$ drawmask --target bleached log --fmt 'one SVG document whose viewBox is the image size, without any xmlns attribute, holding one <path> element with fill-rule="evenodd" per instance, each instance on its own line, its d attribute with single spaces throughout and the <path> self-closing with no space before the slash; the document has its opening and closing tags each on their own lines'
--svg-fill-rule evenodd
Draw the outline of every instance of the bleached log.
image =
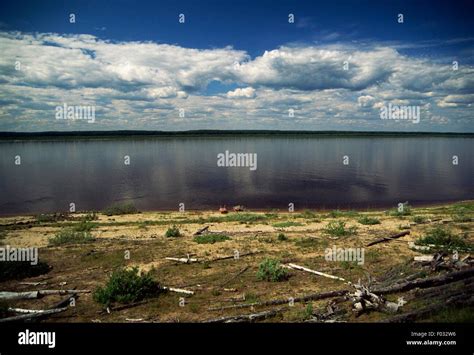
<svg viewBox="0 0 474 355">
<path fill-rule="evenodd" d="M 169 257 L 164 258 L 167 260 L 179 262 L 184 263 L 189 263 L 198 262 L 198 259 L 194 258 L 181 258 Z"/>
<path fill-rule="evenodd" d="M 269 318 L 274 316 L 287 310 L 289 307 L 281 307 L 281 308 L 265 311 L 257 313 L 248 314 L 233 316 L 221 317 L 204 321 L 204 323 L 219 323 L 242 322 L 250 322 L 263 319 Z"/>
<path fill-rule="evenodd" d="M 10 312 L 27 314 L 36 313 L 44 313 L 50 310 L 38 310 L 32 309 L 14 308 L 11 307 L 7 309 Z"/>
<path fill-rule="evenodd" d="M 366 246 L 368 247 L 377 244 L 397 239 L 410 234 L 410 231 L 405 231 L 395 235 L 378 239 L 369 243 Z"/>
<path fill-rule="evenodd" d="M 288 267 L 292 269 L 308 272 L 314 274 L 328 278 L 339 280 L 345 282 L 347 282 L 348 281 L 343 278 L 339 277 L 328 274 L 314 270 L 301 266 L 294 264 L 290 263 L 289 265 L 288 263 Z"/>
<path fill-rule="evenodd" d="M 90 293 L 90 290 L 40 290 L 36 291 L 14 292 L 4 291 L 0 292 L 0 299 L 9 300 L 34 299 L 38 298 L 42 296 L 53 295 L 62 295 L 82 293 Z"/>
<path fill-rule="evenodd" d="M 240 254 L 239 253 L 238 258 L 236 258 L 236 255 L 225 256 L 223 257 L 219 257 L 212 259 L 208 260 L 208 262 L 212 262 L 224 260 L 230 259 L 238 259 L 242 257 L 257 254 L 261 252 L 259 251 L 255 252 L 251 252 Z"/>
<path fill-rule="evenodd" d="M 429 262 L 433 261 L 433 255 L 423 255 L 419 256 L 415 256 L 414 258 L 414 261 L 423 262 Z"/>
<path fill-rule="evenodd" d="M 37 313 L 31 313 L 0 319 L 0 323 L 14 322 L 19 321 L 27 321 L 32 320 L 38 318 L 49 316 L 55 314 L 66 311 L 69 307 L 63 307 L 63 308 L 44 310 L 43 312 Z"/>
<path fill-rule="evenodd" d="M 172 292 L 186 294 L 190 295 L 194 295 L 194 291 L 193 291 L 182 289 L 170 287 L 163 286 L 165 287 L 161 287 L 165 290 Z"/>
<path fill-rule="evenodd" d="M 322 293 L 317 293 L 299 297 L 292 298 L 278 299 L 267 301 L 261 302 L 257 302 L 245 304 L 233 305 L 221 307 L 212 307 L 207 309 L 210 311 L 219 311 L 228 309 L 245 308 L 255 307 L 272 306 L 287 304 L 291 301 L 292 303 L 305 302 L 319 300 L 329 298 L 343 296 L 345 295 L 350 291 L 346 290 L 338 290 Z"/>
</svg>

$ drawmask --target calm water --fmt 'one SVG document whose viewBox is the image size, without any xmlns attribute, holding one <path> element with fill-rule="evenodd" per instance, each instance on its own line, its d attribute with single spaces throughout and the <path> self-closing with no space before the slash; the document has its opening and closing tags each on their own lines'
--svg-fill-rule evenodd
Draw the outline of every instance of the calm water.
<svg viewBox="0 0 474 355">
<path fill-rule="evenodd" d="M 77 210 L 100 210 L 114 203 L 130 201 L 142 210 L 177 209 L 180 202 L 185 203 L 186 209 L 216 209 L 222 204 L 243 204 L 250 208 L 286 208 L 291 201 L 298 208 L 356 208 L 391 206 L 408 200 L 412 205 L 474 198 L 474 138 L 419 137 L 411 138 L 304 138 L 298 137 L 240 138 L 171 138 L 120 140 L 88 140 L 8 142 L 0 142 L 0 214 L 37 213 L 67 210 L 70 202 L 75 202 Z M 226 152 L 257 153 L 257 169 L 217 166 L 217 154 Z M 452 155 L 459 156 L 459 165 L 452 165 Z M 124 165 L 124 155 L 130 156 L 130 165 Z M 349 156 L 349 165 L 343 165 L 343 155 Z M 21 165 L 15 165 L 16 155 L 21 156 Z"/>
</svg>

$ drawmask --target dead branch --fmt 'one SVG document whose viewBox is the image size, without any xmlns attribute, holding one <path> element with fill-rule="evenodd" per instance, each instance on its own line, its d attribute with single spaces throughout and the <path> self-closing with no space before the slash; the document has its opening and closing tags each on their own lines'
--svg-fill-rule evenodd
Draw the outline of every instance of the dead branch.
<svg viewBox="0 0 474 355">
<path fill-rule="evenodd" d="M 317 271 L 304 267 L 294 264 L 291 263 L 286 266 L 292 269 L 308 272 L 314 274 L 328 278 L 339 280 L 345 282 L 347 282 L 348 281 L 343 278 L 339 277 L 328 274 L 318 271 Z"/>
<path fill-rule="evenodd" d="M 167 287 L 165 286 L 161 289 L 168 291 L 178 293 L 186 294 L 190 295 L 194 295 L 194 291 L 193 291 L 182 289 L 171 287 Z"/>
<path fill-rule="evenodd" d="M 288 307 L 281 307 L 281 308 L 265 311 L 257 313 L 248 314 L 233 316 L 221 317 L 204 321 L 204 323 L 219 323 L 242 322 L 252 322 L 258 320 L 269 318 L 281 313 L 288 309 Z"/>
<path fill-rule="evenodd" d="M 410 231 L 405 231 L 395 235 L 378 239 L 367 244 L 366 246 L 368 247 L 376 244 L 385 242 L 400 238 L 402 237 L 410 234 Z"/>
<path fill-rule="evenodd" d="M 205 226 L 194 233 L 195 236 L 200 235 L 209 229 L 209 226 Z"/>
<path fill-rule="evenodd" d="M 247 266 L 242 269 L 235 275 L 230 278 L 226 281 L 221 284 L 220 287 L 223 287 L 241 275 L 249 269 L 249 266 Z"/>
<path fill-rule="evenodd" d="M 0 323 L 14 322 L 19 321 L 29 321 L 31 320 L 49 316 L 55 314 L 66 311 L 69 307 L 64 307 L 62 308 L 54 309 L 42 310 L 38 310 L 33 313 L 29 313 L 11 317 L 0 319 Z"/>
<path fill-rule="evenodd" d="M 290 303 L 290 301 L 294 303 L 312 301 L 324 299 L 329 298 L 343 296 L 345 295 L 350 291 L 346 290 L 337 290 L 323 293 L 319 293 L 311 294 L 306 296 L 298 297 L 290 299 L 289 298 L 272 300 L 268 301 L 250 303 L 246 304 L 232 305 L 221 307 L 212 307 L 207 309 L 210 311 L 219 311 L 229 309 L 247 308 L 254 307 L 259 307 L 279 305 L 286 304 Z"/>
</svg>

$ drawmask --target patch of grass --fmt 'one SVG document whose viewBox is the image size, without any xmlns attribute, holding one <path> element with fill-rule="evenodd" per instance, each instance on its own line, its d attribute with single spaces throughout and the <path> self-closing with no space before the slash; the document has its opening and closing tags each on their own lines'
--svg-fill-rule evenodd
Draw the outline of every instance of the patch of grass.
<svg viewBox="0 0 474 355">
<path fill-rule="evenodd" d="M 469 205 L 455 205 L 453 208 L 453 212 L 451 215 L 453 221 L 458 222 L 469 222 L 473 220 L 474 214 L 474 209 Z"/>
<path fill-rule="evenodd" d="M 251 292 L 247 293 L 245 293 L 245 299 L 244 303 L 248 304 L 255 303 L 260 301 L 260 297 L 257 295 Z"/>
<path fill-rule="evenodd" d="M 56 246 L 68 244 L 81 244 L 91 242 L 95 240 L 95 237 L 91 236 L 89 232 L 81 231 L 76 231 L 72 229 L 63 229 L 52 238 L 49 239 L 49 246 Z"/>
<path fill-rule="evenodd" d="M 194 237 L 194 241 L 199 244 L 213 244 L 217 242 L 222 242 L 230 239 L 228 236 L 220 234 L 205 234 L 203 235 L 199 235 Z"/>
<path fill-rule="evenodd" d="M 303 226 L 304 224 L 297 222 L 289 221 L 285 221 L 287 222 L 281 222 L 273 224 L 273 227 L 279 228 L 283 228 L 295 226 Z"/>
<path fill-rule="evenodd" d="M 295 218 L 314 219 L 317 217 L 317 214 L 312 211 L 307 209 L 300 213 L 294 215 Z"/>
<path fill-rule="evenodd" d="M 379 251 L 373 249 L 368 251 L 365 254 L 365 261 L 369 262 L 370 263 L 374 263 L 380 260 L 382 255 L 381 254 Z"/>
<path fill-rule="evenodd" d="M 437 227 L 428 232 L 424 237 L 418 239 L 416 243 L 420 245 L 434 245 L 438 249 L 458 250 L 469 251 L 474 251 L 473 245 L 460 236 L 454 235 L 449 231 L 441 227 Z"/>
<path fill-rule="evenodd" d="M 218 218 L 219 221 L 222 220 L 226 222 L 253 222 L 260 221 L 264 220 L 268 218 L 267 216 L 262 214 L 246 213 L 232 213 L 220 218 Z M 208 218 L 211 219 L 213 218 Z"/>
<path fill-rule="evenodd" d="M 83 220 L 77 224 L 73 226 L 73 230 L 79 232 L 90 232 L 93 228 L 97 227 L 97 224 L 95 223 L 91 223 L 91 222 L 87 220 Z"/>
<path fill-rule="evenodd" d="M 474 319 L 474 307 L 470 306 L 471 307 L 464 307 L 460 308 L 456 307 L 448 307 L 444 308 L 435 314 L 430 317 L 430 322 L 449 323 L 472 323 Z"/>
<path fill-rule="evenodd" d="M 428 220 L 425 217 L 421 216 L 414 216 L 413 218 L 413 222 L 416 223 L 424 223 Z"/>
<path fill-rule="evenodd" d="M 278 260 L 274 259 L 267 258 L 261 262 L 257 274 L 257 279 L 261 281 L 279 282 L 288 279 L 288 274 L 287 270 L 283 268 Z"/>
<path fill-rule="evenodd" d="M 56 222 L 58 220 L 58 216 L 55 214 L 40 214 L 36 216 L 36 221 L 40 223 Z"/>
<path fill-rule="evenodd" d="M 105 215 L 109 216 L 116 215 L 133 214 L 138 213 L 138 211 L 136 207 L 135 207 L 133 203 L 125 203 L 121 204 L 116 204 L 109 207 L 108 207 L 102 211 Z"/>
<path fill-rule="evenodd" d="M 93 299 L 97 302 L 106 306 L 107 306 L 115 302 L 124 303 L 136 302 L 155 295 L 161 291 L 159 284 L 151 278 L 150 272 L 139 275 L 137 267 L 130 269 L 121 269 L 114 271 L 104 287 L 100 287 L 93 293 Z"/>
<path fill-rule="evenodd" d="M 88 213 L 84 216 L 82 218 L 83 221 L 90 221 L 97 220 L 98 218 L 97 214 L 94 210 L 93 212 L 86 212 Z"/>
<path fill-rule="evenodd" d="M 340 210 L 333 210 L 328 213 L 328 217 L 334 218 L 345 217 L 355 217 L 359 215 L 359 214 L 357 211 L 351 210 L 344 211 Z"/>
<path fill-rule="evenodd" d="M 51 269 L 47 263 L 39 261 L 36 265 L 31 265 L 30 261 L 26 262 L 8 261 L 0 262 L 0 282 L 11 280 L 17 280 L 29 277 L 33 277 L 41 275 L 46 273 Z"/>
<path fill-rule="evenodd" d="M 172 237 L 180 237 L 181 235 L 179 228 L 175 225 L 174 225 L 167 229 L 167 230 L 165 234 L 165 237 L 171 238 Z"/>
<path fill-rule="evenodd" d="M 380 224 L 380 220 L 376 218 L 372 218 L 367 216 L 364 216 L 360 218 L 359 217 L 358 221 L 360 224 L 367 225 L 375 225 Z"/>
<path fill-rule="evenodd" d="M 408 216 L 412 214 L 412 210 L 411 206 L 407 203 L 404 203 L 402 209 L 397 208 L 391 209 L 388 211 L 388 215 L 398 217 Z"/>
<path fill-rule="evenodd" d="M 288 239 L 288 238 L 285 234 L 281 233 L 279 233 L 277 237 L 278 241 L 287 241 Z"/>
<path fill-rule="evenodd" d="M 295 246 L 299 247 L 300 248 L 313 248 L 320 247 L 324 248 L 328 246 L 328 241 L 325 239 L 321 239 L 309 237 L 304 237 L 306 238 L 302 238 L 295 241 Z"/>
<path fill-rule="evenodd" d="M 353 227 L 346 228 L 346 226 L 345 222 L 339 221 L 332 221 L 328 223 L 328 225 L 324 228 L 324 232 L 330 235 L 335 236 L 345 236 L 352 235 L 356 233 L 356 229 L 357 228 Z"/>
</svg>

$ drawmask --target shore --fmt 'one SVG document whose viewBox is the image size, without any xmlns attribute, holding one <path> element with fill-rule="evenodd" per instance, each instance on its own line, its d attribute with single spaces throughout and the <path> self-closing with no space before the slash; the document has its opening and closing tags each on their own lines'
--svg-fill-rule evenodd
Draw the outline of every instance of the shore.
<svg viewBox="0 0 474 355">
<path fill-rule="evenodd" d="M 70 289 L 91 290 L 91 293 L 80 294 L 73 308 L 45 320 L 51 322 L 199 322 L 221 317 L 272 310 L 274 306 L 245 306 L 274 300 L 295 299 L 311 294 L 345 290 L 348 283 L 366 282 L 368 275 L 376 287 L 388 286 L 411 275 L 430 277 L 442 275 L 445 269 L 432 270 L 431 266 L 413 261 L 414 257 L 433 254 L 437 249 L 421 251 L 413 246 L 435 230 L 443 230 L 467 245 L 458 252 L 459 259 L 467 260 L 474 244 L 474 201 L 408 209 L 403 212 L 374 210 L 368 211 L 322 211 L 310 210 L 290 212 L 272 211 L 247 211 L 224 214 L 214 211 L 170 212 L 146 212 L 107 216 L 103 213 L 38 216 L 0 217 L 1 247 L 38 248 L 39 260 L 50 266 L 49 272 L 37 276 L 0 282 L 0 290 L 17 292 L 44 289 Z M 146 298 L 141 304 L 108 313 L 103 306 L 93 299 L 93 291 L 106 283 L 113 269 L 137 267 L 141 273 L 147 272 L 163 286 L 193 291 L 193 295 L 168 292 Z M 298 322 L 314 320 L 335 299 L 322 299 L 298 302 L 265 318 L 273 322 Z M 359 322 L 379 322 L 394 316 L 380 311 L 354 313 L 351 302 L 339 300 L 336 321 Z M 474 321 L 473 305 L 431 313 L 418 320 L 449 321 Z M 287 269 L 287 278 L 278 282 L 259 280 L 257 276 L 261 263 L 266 259 L 276 260 Z M 50 296 L 32 300 L 14 301 L 14 307 L 43 309 L 60 300 L 64 296 Z M 92 239 L 78 243 L 66 241 L 55 244 L 51 242 L 57 234 L 74 229 L 88 233 Z M 363 253 L 363 259 L 351 260 L 328 260 L 328 250 L 352 249 Z M 426 300 L 419 300 L 409 292 L 402 295 L 406 302 L 397 313 L 405 313 L 426 307 Z M 293 263 L 340 279 L 333 279 L 286 267 Z M 406 232 L 402 237 L 368 246 L 371 242 Z M 386 301 L 397 303 L 401 293 L 386 295 Z M 173 228 L 179 231 L 179 236 L 165 236 Z M 196 233 L 206 227 L 201 233 L 202 239 L 196 238 Z M 245 305 L 229 309 L 229 305 Z M 450 255 L 455 251 L 446 249 L 446 253 Z M 184 259 L 175 261 L 166 258 Z M 209 309 L 226 307 L 220 310 Z"/>
</svg>

